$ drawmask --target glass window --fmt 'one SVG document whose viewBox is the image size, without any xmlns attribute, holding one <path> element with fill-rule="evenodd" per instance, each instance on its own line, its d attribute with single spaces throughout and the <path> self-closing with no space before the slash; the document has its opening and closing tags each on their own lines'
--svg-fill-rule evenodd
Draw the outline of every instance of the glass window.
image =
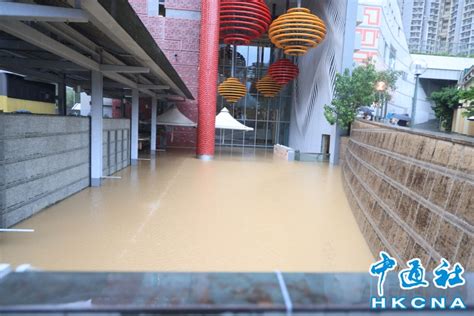
<svg viewBox="0 0 474 316">
<path fill-rule="evenodd" d="M 392 70 L 393 69 L 395 68 L 396 58 L 396 49 L 392 46 L 391 46 L 389 58 L 389 66 Z"/>
<path fill-rule="evenodd" d="M 243 124 L 256 129 L 251 132 L 232 131 L 228 132 L 216 131 L 216 145 L 226 146 L 265 147 L 271 147 L 278 142 L 283 134 L 282 144 L 288 144 L 287 139 L 291 109 L 291 84 L 284 87 L 277 97 L 269 99 L 262 96 L 256 89 L 256 83 L 268 73 L 268 68 L 273 61 L 274 51 L 271 47 L 249 46 L 238 46 L 236 52 L 235 75 L 247 88 L 248 94 L 235 104 L 228 104 L 221 96 L 217 96 L 217 110 L 220 111 L 224 106 L 228 108 L 232 116 Z M 232 58 L 232 45 L 221 45 L 219 57 L 219 84 L 231 76 Z"/>
<path fill-rule="evenodd" d="M 267 122 L 263 122 L 257 121 L 256 135 L 255 145 L 258 146 L 266 146 L 267 125 Z"/>
<path fill-rule="evenodd" d="M 158 11 L 158 15 L 164 17 L 166 16 L 166 13 L 165 0 L 159 0 Z"/>
</svg>

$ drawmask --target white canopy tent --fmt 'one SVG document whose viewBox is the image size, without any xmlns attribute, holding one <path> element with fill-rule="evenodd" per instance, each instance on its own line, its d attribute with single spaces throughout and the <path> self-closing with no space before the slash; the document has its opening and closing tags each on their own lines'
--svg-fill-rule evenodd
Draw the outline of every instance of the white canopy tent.
<svg viewBox="0 0 474 316">
<path fill-rule="evenodd" d="M 232 130 L 249 131 L 253 131 L 254 129 L 250 127 L 246 126 L 235 119 L 230 115 L 229 111 L 225 106 L 216 117 L 216 120 L 215 125 L 216 129 L 227 129 Z"/>
<path fill-rule="evenodd" d="M 197 124 L 192 121 L 182 114 L 176 106 L 174 106 L 161 115 L 157 116 L 157 125 L 165 126 L 178 127 L 197 127 Z M 215 126 L 216 129 L 226 130 L 249 131 L 253 131 L 254 129 L 250 127 L 246 126 L 235 119 L 231 116 L 228 109 L 225 106 L 216 117 Z M 171 135 L 171 139 L 175 138 L 174 137 L 174 131 L 172 128 Z"/>
<path fill-rule="evenodd" d="M 157 125 L 169 126 L 190 127 L 197 127 L 197 123 L 195 123 L 189 119 L 183 114 L 182 114 L 176 106 L 171 107 L 169 110 L 158 116 L 157 117 Z"/>
<path fill-rule="evenodd" d="M 173 142 L 174 136 L 174 127 L 189 127 L 196 128 L 198 124 L 194 122 L 181 113 L 175 105 L 168 110 L 160 115 L 157 116 L 157 125 L 166 126 L 171 126 L 171 139 Z"/>
</svg>

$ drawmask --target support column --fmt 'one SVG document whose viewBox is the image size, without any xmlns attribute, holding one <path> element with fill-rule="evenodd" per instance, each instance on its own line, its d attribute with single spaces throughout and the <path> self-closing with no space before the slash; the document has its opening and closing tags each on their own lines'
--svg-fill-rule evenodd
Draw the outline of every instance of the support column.
<svg viewBox="0 0 474 316">
<path fill-rule="evenodd" d="M 138 159 L 138 143 L 139 121 L 139 93 L 138 89 L 132 89 L 132 98 L 131 121 L 131 165 L 137 165 Z"/>
<path fill-rule="evenodd" d="M 57 89 L 58 105 L 59 115 L 64 116 L 68 115 L 67 114 L 66 89 L 65 78 L 65 77 L 66 76 L 63 76 L 63 80 L 57 84 Z"/>
<path fill-rule="evenodd" d="M 156 143 L 157 127 L 156 122 L 157 124 L 157 99 L 156 97 L 152 97 L 152 101 L 151 122 L 151 128 L 150 147 L 150 151 L 151 155 L 154 155 L 156 151 Z"/>
<path fill-rule="evenodd" d="M 197 152 L 197 158 L 204 160 L 209 160 L 213 159 L 215 147 L 215 124 L 217 96 L 218 53 L 219 47 L 219 18 L 220 0 L 201 0 L 201 31 L 200 35 L 199 80 L 198 113 Z"/>
<path fill-rule="evenodd" d="M 91 71 L 91 186 L 96 187 L 100 186 L 101 184 L 103 161 L 103 88 L 103 78 L 102 73 L 95 71 Z"/>
</svg>

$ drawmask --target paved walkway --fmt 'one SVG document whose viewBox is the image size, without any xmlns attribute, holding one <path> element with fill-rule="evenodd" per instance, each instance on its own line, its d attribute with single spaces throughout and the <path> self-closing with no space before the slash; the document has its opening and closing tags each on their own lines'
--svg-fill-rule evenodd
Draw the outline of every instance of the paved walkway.
<svg viewBox="0 0 474 316">
<path fill-rule="evenodd" d="M 227 150 L 217 153 L 216 161 L 206 162 L 195 159 L 193 153 L 184 151 L 161 153 L 153 161 L 140 161 L 138 167 L 128 168 L 116 174 L 123 179 L 106 180 L 102 188 L 88 188 L 21 223 L 17 228 L 33 228 L 37 232 L 30 234 L 1 234 L 0 239 L 0 260 L 14 265 L 29 263 L 38 268 L 59 270 L 166 271 L 271 271 L 276 269 L 289 272 L 366 271 L 373 259 L 353 217 L 342 188 L 340 168 L 321 163 L 287 162 L 273 159 L 271 152 L 234 149 L 232 156 Z"/>
</svg>

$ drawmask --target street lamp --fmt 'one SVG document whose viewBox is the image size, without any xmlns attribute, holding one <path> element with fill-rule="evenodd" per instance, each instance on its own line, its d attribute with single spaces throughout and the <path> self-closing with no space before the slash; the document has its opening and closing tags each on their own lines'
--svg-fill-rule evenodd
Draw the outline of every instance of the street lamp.
<svg viewBox="0 0 474 316">
<path fill-rule="evenodd" d="M 380 113 L 381 111 L 382 118 L 385 118 L 387 109 L 386 110 L 385 97 L 385 92 L 387 88 L 387 83 L 383 81 L 380 81 L 376 83 L 376 89 L 379 93 Z M 380 115 L 376 115 L 379 119 L 380 121 Z"/>
<path fill-rule="evenodd" d="M 415 121 L 417 102 L 418 90 L 419 82 L 419 78 L 427 69 L 427 62 L 421 59 L 418 59 L 413 61 L 410 67 L 411 72 L 414 74 L 415 78 L 415 84 L 414 95 L 412 103 L 411 116 L 411 126 L 415 125 Z"/>
</svg>

